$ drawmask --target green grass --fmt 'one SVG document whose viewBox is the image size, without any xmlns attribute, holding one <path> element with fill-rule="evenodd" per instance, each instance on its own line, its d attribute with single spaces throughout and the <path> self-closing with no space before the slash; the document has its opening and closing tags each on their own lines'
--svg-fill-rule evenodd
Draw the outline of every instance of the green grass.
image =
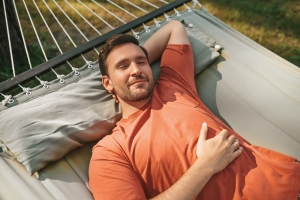
<svg viewBox="0 0 300 200">
<path fill-rule="evenodd" d="M 299 24 L 300 20 L 300 1 L 290 0 L 270 0 L 266 1 L 252 0 L 202 0 L 201 3 L 214 15 L 232 27 L 258 43 L 292 63 L 299 67 L 300 67 L 300 28 Z"/>
<path fill-rule="evenodd" d="M 300 67 L 300 28 L 299 24 L 300 18 L 300 3 L 293 0 L 271 0 L 267 1 L 251 0 L 201 0 L 200 3 L 211 13 L 235 29 L 239 31 L 258 43 L 299 67 Z M 33 30 L 23 3 L 23 1 L 16 1 L 19 15 L 29 51 L 30 59 L 33 67 L 46 61 L 45 59 Z M 48 59 L 51 59 L 60 54 L 54 42 L 36 8 L 32 1 L 26 1 L 35 26 L 40 37 Z M 60 26 L 56 23 L 54 18 L 49 11 L 43 1 L 36 1 L 38 6 L 61 48 L 62 52 L 68 51 L 74 48 L 73 44 L 70 42 Z M 85 43 L 86 41 L 55 4 L 50 0 L 46 0 L 47 4 L 59 19 L 62 24 L 76 44 L 78 46 Z M 61 6 L 74 22 L 83 32 L 89 40 L 99 36 L 68 4 L 63 1 L 55 1 Z M 98 30 L 103 34 L 111 30 L 111 29 L 78 2 L 73 0 L 68 1 Z M 83 0 L 81 1 L 114 27 L 124 24 L 89 0 Z M 116 7 L 102 0 L 98 0 L 98 2 L 127 23 L 135 18 L 120 10 Z M 30 69 L 24 52 L 24 55 L 17 56 L 18 60 L 24 60 L 24 62 L 19 62 L 15 63 L 16 69 L 16 75 Z M 12 70 L 10 66 L 4 68 L 0 57 L 0 82 L 12 78 Z M 128 4 L 121 0 L 112 0 L 136 16 L 144 15 L 145 13 Z M 149 12 L 153 11 L 155 8 L 139 0 L 130 0 L 140 6 Z M 65 65 L 56 69 L 59 74 L 66 74 L 72 70 L 69 66 Z M 70 62 L 75 68 L 84 65 L 84 60 L 80 57 Z M 96 60 L 97 54 L 93 51 L 84 55 L 87 60 Z M 50 80 L 55 78 L 54 73 L 50 72 L 40 77 L 44 80 Z M 160 7 L 166 4 L 157 0 L 147 0 Z M 40 83 L 36 81 L 32 81 L 24 85 L 32 87 Z M 11 94 L 17 94 L 20 90 L 13 90 Z M 181 7 L 179 10 L 185 9 Z"/>
</svg>

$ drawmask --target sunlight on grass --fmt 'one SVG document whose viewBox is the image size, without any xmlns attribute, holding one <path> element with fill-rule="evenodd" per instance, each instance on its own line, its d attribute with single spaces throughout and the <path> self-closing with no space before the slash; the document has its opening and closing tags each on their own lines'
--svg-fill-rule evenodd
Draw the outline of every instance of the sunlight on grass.
<svg viewBox="0 0 300 200">
<path fill-rule="evenodd" d="M 296 65 L 296 66 L 300 67 L 300 41 L 299 37 L 300 33 L 300 28 L 299 24 L 300 16 L 300 2 L 297 2 L 289 0 L 271 0 L 267 2 L 264 2 L 256 0 L 251 1 L 241 0 L 237 1 L 219 0 L 203 0 L 202 3 L 207 10 L 212 14 L 223 21 L 227 24 L 263 46 Z"/>
</svg>

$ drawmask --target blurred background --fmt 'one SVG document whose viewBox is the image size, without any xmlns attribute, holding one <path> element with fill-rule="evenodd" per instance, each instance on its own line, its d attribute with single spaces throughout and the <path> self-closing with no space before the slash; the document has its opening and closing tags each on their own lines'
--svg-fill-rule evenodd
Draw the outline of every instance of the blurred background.
<svg viewBox="0 0 300 200">
<path fill-rule="evenodd" d="M 74 44 L 78 46 L 115 28 L 133 20 L 137 17 L 141 16 L 156 9 L 172 1 L 172 0 L 133 0 L 62 0 L 58 1 L 48 0 L 2 0 L 0 8 L 0 83 L 14 76 L 10 56 L 4 11 L 6 11 L 11 36 L 15 70 L 15 75 L 25 71 L 55 57 L 61 54 L 54 41 L 44 21 L 45 20 L 62 51 L 65 52 L 75 47 Z M 297 66 L 300 67 L 300 0 L 270 0 L 266 1 L 256 0 L 200 0 L 199 2 L 212 14 L 227 24 L 273 52 Z M 18 28 L 18 19 L 19 17 L 25 39 L 26 45 L 30 58 L 30 64 L 26 55 L 21 34 Z M 66 74 L 72 71 L 69 66 L 65 65 L 56 69 L 57 73 L 62 74 Z M 97 59 L 97 55 L 96 51 L 92 51 L 84 55 L 87 60 L 93 61 Z M 73 66 L 78 68 L 85 64 L 83 59 L 79 58 L 70 62 Z M 55 74 L 49 72 L 39 78 L 48 81 L 52 80 L 56 78 Z M 39 84 L 37 80 L 33 80 L 24 86 L 32 87 Z M 77 25 L 86 37 L 85 39 L 70 21 L 70 19 Z M 37 33 L 40 38 L 41 43 L 45 53 L 42 52 L 40 44 L 35 34 Z M 101 6 L 114 13 L 119 19 L 108 13 Z M 85 22 L 84 17 L 93 26 L 98 30 L 98 32 Z M 98 17 L 102 18 L 111 25 L 109 26 L 105 25 Z M 117 4 L 129 12 L 128 14 L 116 6 Z M 15 94 L 20 93 L 20 88 L 10 93 Z M 54 14 L 59 20 L 61 26 L 57 23 Z M 62 26 L 68 32 L 68 36 L 62 29 Z M 142 10 L 131 4 L 138 5 Z M 33 28 L 32 23 L 36 29 L 36 33 Z M 4 10 L 3 1 L 6 5 Z M 186 8 L 182 7 L 178 11 Z M 170 12 L 169 16 L 175 12 Z M 70 36 L 74 42 L 70 41 Z M 149 25 L 154 24 L 151 21 Z M 17 10 L 18 16 L 15 15 Z"/>
</svg>

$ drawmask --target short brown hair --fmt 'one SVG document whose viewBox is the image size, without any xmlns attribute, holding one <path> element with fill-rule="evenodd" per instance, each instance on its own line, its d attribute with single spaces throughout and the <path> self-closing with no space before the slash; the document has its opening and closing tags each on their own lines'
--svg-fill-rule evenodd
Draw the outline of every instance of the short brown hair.
<svg viewBox="0 0 300 200">
<path fill-rule="evenodd" d="M 106 42 L 103 48 L 101 49 L 98 57 L 99 67 L 103 77 L 104 75 L 109 76 L 108 73 L 106 61 L 109 54 L 112 50 L 114 47 L 127 43 L 132 43 L 138 46 L 142 49 L 144 53 L 148 60 L 148 54 L 146 50 L 146 49 L 141 46 L 139 46 L 139 41 L 134 37 L 129 35 L 123 34 L 118 34 L 109 38 Z"/>
</svg>

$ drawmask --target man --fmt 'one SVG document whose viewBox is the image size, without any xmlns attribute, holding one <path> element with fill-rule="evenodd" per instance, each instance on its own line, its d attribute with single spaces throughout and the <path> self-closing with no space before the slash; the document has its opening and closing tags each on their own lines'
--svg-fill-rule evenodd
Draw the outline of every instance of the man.
<svg viewBox="0 0 300 200">
<path fill-rule="evenodd" d="M 293 158 L 262 148 L 251 145 L 210 112 L 198 97 L 194 82 L 192 50 L 185 30 L 182 24 L 176 21 L 171 21 L 150 37 L 143 47 L 139 47 L 137 42 L 134 38 L 124 35 L 117 35 L 107 41 L 99 56 L 99 63 L 102 74 L 102 82 L 105 87 L 122 107 L 123 115 L 111 135 L 104 137 L 94 148 L 89 170 L 90 186 L 95 199 L 213 199 L 296 199 L 300 188 L 300 166 Z M 161 73 L 156 85 L 154 87 L 150 64 L 161 57 Z"/>
</svg>

